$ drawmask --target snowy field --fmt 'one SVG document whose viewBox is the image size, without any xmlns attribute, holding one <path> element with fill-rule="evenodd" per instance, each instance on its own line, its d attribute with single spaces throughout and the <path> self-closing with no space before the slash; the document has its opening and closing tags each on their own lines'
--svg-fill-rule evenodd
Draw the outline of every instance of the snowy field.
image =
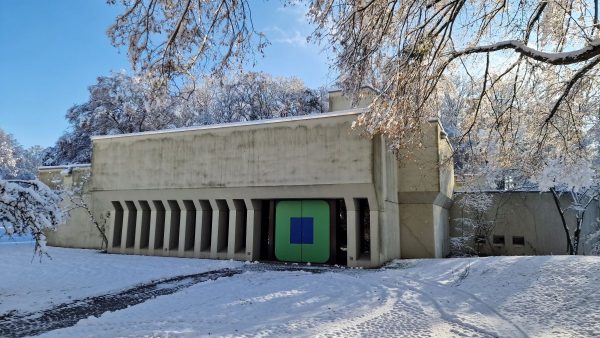
<svg viewBox="0 0 600 338">
<path fill-rule="evenodd" d="M 171 294 L 156 297 L 123 309 L 81 319 L 76 325 L 46 332 L 41 335 L 50 337 L 181 336 L 283 336 L 464 337 L 600 337 L 600 257 L 577 257 L 557 256 L 422 260 L 407 260 L 397 261 L 380 270 L 306 268 L 302 270 L 283 271 L 280 266 L 221 261 L 102 254 L 89 250 L 49 248 L 51 259 L 32 259 L 32 244 L 0 244 L 0 320 L 21 313 L 35 313 L 81 299 L 117 292 L 158 279 L 228 268 L 240 272 L 234 275 L 189 285 Z"/>
</svg>

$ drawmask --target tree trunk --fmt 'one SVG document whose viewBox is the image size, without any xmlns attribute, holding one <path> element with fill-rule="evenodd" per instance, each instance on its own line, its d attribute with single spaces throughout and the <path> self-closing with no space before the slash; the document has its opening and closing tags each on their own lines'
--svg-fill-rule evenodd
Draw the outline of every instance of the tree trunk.
<svg viewBox="0 0 600 338">
<path fill-rule="evenodd" d="M 565 231 L 567 242 L 567 254 L 572 255 L 577 254 L 574 251 L 573 242 L 572 244 L 570 233 L 568 228 L 563 210 L 561 209 L 559 197 L 555 189 L 553 188 L 549 188 L 552 193 L 555 204 L 560 215 L 564 231 Z"/>
</svg>

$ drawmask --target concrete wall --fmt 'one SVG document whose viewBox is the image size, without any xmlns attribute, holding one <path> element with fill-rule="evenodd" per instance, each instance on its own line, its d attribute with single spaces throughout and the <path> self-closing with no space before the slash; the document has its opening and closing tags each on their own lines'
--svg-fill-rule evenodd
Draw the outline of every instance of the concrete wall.
<svg viewBox="0 0 600 338">
<path fill-rule="evenodd" d="M 435 120 L 422 127 L 422 147 L 402 150 L 399 155 L 401 159 L 398 169 L 398 199 L 400 204 L 401 244 L 401 254 L 402 258 L 445 257 L 448 252 L 448 209 L 451 204 L 454 180 L 452 158 L 452 149 L 439 122 Z"/>
<path fill-rule="evenodd" d="M 218 128 L 200 128 L 174 133 L 161 133 L 122 137 L 97 138 L 93 140 L 94 191 L 115 190 L 198 188 L 217 187 L 252 187 L 333 184 L 351 184 L 372 183 L 372 146 L 369 139 L 361 137 L 349 127 L 356 117 L 355 113 L 326 118 L 322 114 L 306 119 L 225 126 Z"/>
<path fill-rule="evenodd" d="M 341 91 L 333 91 L 329 92 L 329 111 L 340 111 L 347 110 L 355 108 L 365 108 L 369 106 L 373 100 L 373 94 L 372 90 L 366 89 L 362 91 L 360 100 L 356 103 L 354 105 L 349 98 L 343 96 Z"/>
<path fill-rule="evenodd" d="M 102 239 L 97 230 L 90 221 L 87 211 L 82 208 L 77 208 L 71 203 L 69 198 L 65 195 L 62 205 L 63 210 L 68 210 L 69 214 L 69 221 L 65 224 L 61 225 L 54 231 L 50 231 L 46 232 L 47 241 L 48 245 L 55 246 L 80 248 L 99 249 L 102 244 Z M 39 179 L 53 189 L 64 190 L 69 190 L 75 187 L 81 187 L 82 193 L 75 196 L 74 198 L 82 198 L 93 210 L 93 205 L 89 189 L 89 185 L 91 168 L 88 164 L 83 166 L 63 167 L 41 167 L 38 173 Z"/>
<path fill-rule="evenodd" d="M 490 192 L 493 196 L 493 206 L 484 214 L 484 219 L 493 222 L 493 229 L 485 245 L 480 246 L 482 253 L 488 255 L 554 255 L 566 253 L 566 237 L 559 214 L 554 203 L 551 193 L 527 192 Z M 460 201 L 465 194 L 457 194 L 456 200 L 451 209 L 450 216 L 451 229 L 450 236 L 456 237 L 461 235 L 460 218 L 472 218 L 473 214 L 463 208 Z M 596 202 L 591 204 L 585 215 L 582 241 L 591 229 L 590 224 L 599 218 L 600 205 Z M 568 211 L 566 215 L 568 224 L 574 227 L 575 219 L 572 211 Z M 493 244 L 493 235 L 504 236 L 504 245 Z M 524 238 L 524 245 L 513 245 L 513 236 L 519 236 Z M 565 206 L 569 205 L 568 196 L 563 196 L 561 202 Z M 582 244 L 579 254 L 589 252 Z"/>
</svg>

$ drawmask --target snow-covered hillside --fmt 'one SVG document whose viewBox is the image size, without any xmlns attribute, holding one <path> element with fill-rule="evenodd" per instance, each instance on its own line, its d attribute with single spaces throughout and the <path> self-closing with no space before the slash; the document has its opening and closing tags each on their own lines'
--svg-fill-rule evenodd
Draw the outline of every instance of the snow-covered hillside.
<svg viewBox="0 0 600 338">
<path fill-rule="evenodd" d="M 539 257 L 500 257 L 460 259 L 412 260 L 397 261 L 380 270 L 307 268 L 303 271 L 268 265 L 221 261 L 102 254 L 87 250 L 48 248 L 52 259 L 32 260 L 32 244 L 0 245 L 0 267 L 3 271 L 0 286 L 0 321 L 4 314 L 32 313 L 84 298 L 114 293 L 151 280 L 226 268 L 237 271 L 231 276 L 187 285 L 170 294 L 156 297 L 120 310 L 80 320 L 76 325 L 46 332 L 42 335 L 55 337 L 110 336 L 240 336 L 417 336 L 550 337 L 600 336 L 600 257 L 543 256 Z"/>
</svg>

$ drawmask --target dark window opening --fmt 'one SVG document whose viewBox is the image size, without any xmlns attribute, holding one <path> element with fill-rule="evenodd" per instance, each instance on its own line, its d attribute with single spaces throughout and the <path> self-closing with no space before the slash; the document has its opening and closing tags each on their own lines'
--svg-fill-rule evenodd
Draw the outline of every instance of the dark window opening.
<svg viewBox="0 0 600 338">
<path fill-rule="evenodd" d="M 235 206 L 236 212 L 235 236 L 234 251 L 236 253 L 245 253 L 246 247 L 247 221 L 247 208 L 244 200 L 240 199 L 234 199 L 233 201 Z"/>
<path fill-rule="evenodd" d="M 171 250 L 178 249 L 179 244 L 179 240 L 180 222 L 181 211 L 178 204 L 176 200 L 169 200 L 168 202 L 171 210 L 170 227 L 169 244 L 168 248 Z"/>
<path fill-rule="evenodd" d="M 512 244 L 515 245 L 523 246 L 525 245 L 525 241 L 523 236 L 513 236 L 512 239 Z"/>
<path fill-rule="evenodd" d="M 150 229 L 150 209 L 149 205 L 147 201 L 139 201 L 141 209 L 142 217 L 141 227 L 140 244 L 140 249 L 147 249 L 149 245 Z"/>
<path fill-rule="evenodd" d="M 123 210 L 121 204 L 116 201 L 112 201 L 114 212 L 115 212 L 114 219 L 112 245 L 114 247 L 120 247 L 121 243 L 122 230 L 123 224 Z"/>
<path fill-rule="evenodd" d="M 334 201 L 336 208 L 334 208 L 335 212 L 335 219 L 336 237 L 336 249 L 335 256 L 336 260 L 335 263 L 341 265 L 347 265 L 347 211 L 344 199 L 340 199 Z"/>
<path fill-rule="evenodd" d="M 155 207 L 156 211 L 156 220 L 154 242 L 154 249 L 162 249 L 164 244 L 164 239 L 165 217 L 165 209 L 162 202 L 156 199 L 153 203 Z"/>
<path fill-rule="evenodd" d="M 358 252 L 359 258 L 370 259 L 370 210 L 369 206 L 368 199 L 364 198 L 355 199 L 355 201 L 358 212 L 358 227 L 357 231 L 358 241 Z"/>
<path fill-rule="evenodd" d="M 275 200 L 261 200 L 261 212 L 260 241 L 260 251 L 259 260 L 275 260 L 274 251 L 274 233 L 275 211 Z"/>
<path fill-rule="evenodd" d="M 190 200 L 184 200 L 183 202 L 185 207 L 186 217 L 186 222 L 184 232 L 185 230 L 184 251 L 192 251 L 194 248 L 195 238 L 196 228 L 195 230 L 196 224 L 196 209 L 193 202 Z"/>
<path fill-rule="evenodd" d="M 494 235 L 493 238 L 493 244 L 498 245 L 504 245 L 505 243 L 505 237 L 502 235 Z"/>
<path fill-rule="evenodd" d="M 227 251 L 228 246 L 229 224 L 229 208 L 227 204 L 226 200 L 216 200 L 217 205 L 219 213 L 218 225 L 217 252 L 222 253 Z"/>
<path fill-rule="evenodd" d="M 137 214 L 137 209 L 132 201 L 126 201 L 125 203 L 128 211 L 127 231 L 126 236 L 126 242 L 125 244 L 126 248 L 133 248 L 135 243 L 136 222 Z"/>
<path fill-rule="evenodd" d="M 200 200 L 200 205 L 202 209 L 202 219 L 200 247 L 200 252 L 206 253 L 210 252 L 211 246 L 212 232 L 212 228 L 213 210 L 208 200 Z"/>
</svg>

